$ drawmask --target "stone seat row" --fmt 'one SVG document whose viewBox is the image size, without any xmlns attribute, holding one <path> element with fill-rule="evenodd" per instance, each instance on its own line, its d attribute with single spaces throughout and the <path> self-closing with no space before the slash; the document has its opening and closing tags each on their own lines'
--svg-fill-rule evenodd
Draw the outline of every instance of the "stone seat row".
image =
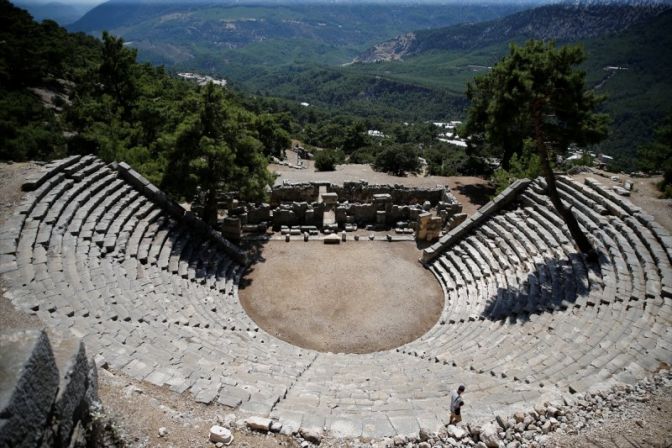
<svg viewBox="0 0 672 448">
<path fill-rule="evenodd" d="M 299 382 L 274 408 L 270 415 L 297 427 L 327 427 L 336 435 L 347 437 L 381 437 L 394 433 L 407 435 L 416 434 L 420 427 L 438 430 L 449 413 L 447 396 L 461 381 L 470 385 L 470 419 L 477 421 L 492 418 L 494 409 L 516 409 L 518 403 L 539 398 L 541 393 L 536 386 L 513 385 L 508 381 L 435 363 L 420 363 L 414 358 L 391 352 L 366 355 L 349 355 L 319 354 Z"/>
<path fill-rule="evenodd" d="M 243 311 L 237 300 L 236 290 L 242 267 L 219 252 L 203 238 L 190 236 L 181 225 L 115 175 L 113 170 L 101 163 L 92 164 L 85 159 L 40 184 L 38 194 L 29 194 L 22 218 L 22 225 L 17 244 L 21 261 L 11 276 L 21 284 L 12 294 L 15 303 L 31 309 L 52 326 L 84 337 L 93 350 L 110 357 L 110 363 L 141 379 L 154 371 L 153 379 L 171 379 L 159 369 L 174 365 L 185 356 L 180 341 L 193 339 L 202 352 L 208 347 L 222 378 L 235 385 L 247 378 L 240 389 L 279 395 L 298 374 L 295 369 L 282 376 L 286 363 L 275 361 L 274 352 L 289 353 L 301 364 L 297 349 L 286 344 L 269 343 Z M 180 383 L 202 399 L 214 393 L 216 381 L 206 387 L 204 378 L 195 378 L 210 372 L 205 368 L 199 368 L 199 359 L 186 369 L 193 370 Z M 175 259 L 180 267 L 187 266 L 186 276 L 167 269 L 170 263 L 158 266 L 162 251 Z M 141 367 L 135 357 L 141 347 L 153 354 L 154 361 Z M 171 232 L 183 233 L 182 250 L 176 252 L 169 243 L 175 235 Z M 283 387 L 269 388 L 269 376 Z M 189 330 L 202 330 L 198 339 Z M 255 365 L 261 366 L 255 375 Z"/>
<path fill-rule="evenodd" d="M 69 203 L 68 207 L 62 206 L 57 207 L 52 201 L 39 209 L 48 208 L 55 218 L 57 230 L 67 228 L 71 234 L 81 236 L 77 243 L 92 241 L 103 247 L 106 253 L 113 252 L 116 244 L 116 238 L 120 237 L 120 244 L 115 255 L 128 252 L 145 263 L 151 251 L 153 256 L 163 247 L 164 241 L 154 245 L 151 237 L 153 233 L 146 233 L 146 227 L 161 215 L 161 211 L 147 202 L 146 198 L 142 197 L 119 179 L 115 179 L 109 169 L 104 167 L 86 176 L 76 189 L 66 189 L 69 194 L 62 195 L 63 188 L 56 188 L 57 193 L 46 195 L 49 199 L 56 198 L 55 202 L 62 204 Z M 27 220 L 33 232 L 23 232 L 20 251 L 23 260 L 33 260 L 32 253 L 36 243 L 44 245 L 51 235 L 52 221 L 45 223 L 39 220 L 41 216 L 32 214 Z M 211 257 L 223 266 L 228 263 L 231 267 L 226 278 L 226 270 L 217 273 L 220 289 L 231 293 L 232 285 L 231 278 L 235 277 L 235 263 L 231 263 L 227 256 L 212 250 Z M 182 265 L 182 270 L 187 271 L 188 262 L 179 259 L 179 254 L 170 254 L 176 259 L 174 263 Z M 53 178 L 51 183 L 41 185 L 45 189 L 53 184 L 59 186 L 64 173 Z M 198 273 L 201 278 L 210 273 L 214 284 L 215 274 L 202 269 Z M 84 253 L 91 247 L 88 243 L 80 246 L 77 252 Z M 59 219 L 60 214 L 54 210 L 71 210 Z M 194 269 L 190 269 L 191 279 L 195 278 Z M 67 186 L 71 186 L 72 181 L 68 179 Z M 162 259 L 168 256 L 170 247 Z M 183 246 L 190 247 L 188 240 Z M 38 235 L 45 235 L 39 240 Z"/>
<path fill-rule="evenodd" d="M 442 318 L 443 322 L 477 318 L 486 312 L 490 319 L 544 309 L 569 306 L 576 299 L 571 292 L 576 290 L 574 283 L 579 275 L 571 275 L 573 269 L 580 266 L 579 262 L 572 263 L 572 256 L 565 251 L 567 247 L 556 242 L 555 249 L 535 238 L 535 243 L 512 245 L 513 239 L 505 228 L 513 224 L 532 235 L 534 231 L 531 227 L 537 225 L 534 214 L 521 214 L 512 212 L 494 219 L 457 245 L 455 249 L 441 256 L 430 268 L 436 273 L 448 292 L 446 296 L 447 303 Z M 497 238 L 498 233 L 505 237 Z"/>
<path fill-rule="evenodd" d="M 216 360 L 221 375 L 236 383 L 241 380 L 237 370 L 230 371 L 230 365 L 243 364 L 237 367 L 246 371 L 249 378 L 259 357 L 264 360 L 260 364 L 266 368 L 273 360 L 266 345 L 260 347 L 261 342 L 255 342 L 256 336 L 247 332 L 236 333 L 244 337 L 240 341 L 229 332 L 220 333 L 216 329 L 194 323 L 196 310 L 191 306 L 185 306 L 183 297 L 170 298 L 165 290 L 153 297 L 150 291 L 136 291 L 132 286 L 121 288 L 110 287 L 101 292 L 97 291 L 86 295 L 84 290 L 71 290 L 63 294 L 55 294 L 41 301 L 37 313 L 48 325 L 82 336 L 96 353 L 104 353 L 113 367 L 124 370 L 140 379 L 152 372 L 180 364 L 192 372 L 179 384 L 191 387 L 190 376 L 209 372 L 200 359 L 191 363 L 184 360 L 184 348 L 179 341 L 191 340 L 200 351 L 209 346 L 212 360 Z M 143 348 L 153 355 L 142 354 L 145 368 L 138 370 L 138 346 Z M 249 379 L 245 386 L 249 389 L 269 391 L 266 381 L 262 387 Z M 274 378 L 281 378 L 284 362 L 275 364 L 273 372 Z M 57 290 L 57 285 L 42 284 L 41 290 Z M 181 304 L 180 309 L 160 308 L 164 304 Z M 206 330 L 201 339 L 192 334 L 191 330 Z M 190 391 L 197 396 L 204 381 Z M 137 328 L 137 336 L 132 340 L 128 333 Z M 283 380 L 289 385 L 295 374 Z M 286 348 L 279 354 L 284 355 L 294 348 Z M 74 303 L 68 298 L 78 296 L 78 301 Z M 163 358 L 158 355 L 163 352 L 168 353 Z M 109 348 L 124 347 L 119 351 Z"/>
<path fill-rule="evenodd" d="M 663 362 L 672 362 L 672 309 L 669 298 L 670 235 L 631 203 L 623 203 L 592 180 L 584 185 L 560 179 L 562 200 L 573 206 L 581 226 L 589 231 L 600 254 L 598 262 L 589 262 L 573 250 L 568 231 L 544 195 L 544 182 L 536 181 L 517 193 L 516 200 L 481 222 L 464 237 L 444 249 L 429 266 L 445 292 L 445 305 L 437 324 L 422 337 L 396 350 L 363 355 L 318 353 L 291 346 L 257 329 L 238 301 L 238 283 L 244 267 L 225 254 L 207 234 L 197 233 L 108 166 L 93 157 L 75 157 L 49 165 L 39 176 L 27 182 L 28 198 L 0 235 L 1 265 L 13 303 L 34 312 L 52 328 L 84 338 L 89 352 L 102 356 L 111 368 L 180 393 L 188 392 L 198 401 L 235 407 L 241 415 L 277 416 L 287 428 L 327 428 L 339 436 L 416 434 L 420 427 L 434 428 L 446 422 L 449 391 L 459 383 L 469 384 L 471 421 L 490 420 L 494 415 L 529 408 L 531 403 L 593 388 L 596 382 L 634 381 Z"/>
<path fill-rule="evenodd" d="M 31 258 L 30 250 L 37 244 L 45 244 L 50 237 L 54 223 L 65 209 L 64 218 L 54 226 L 58 229 L 68 228 L 69 232 L 80 236 L 86 241 L 91 240 L 108 252 L 113 252 L 118 238 L 120 238 L 119 254 L 127 252 L 143 261 L 152 260 L 163 246 L 163 242 L 169 239 L 166 231 L 160 235 L 168 237 L 157 244 L 153 244 L 153 232 L 147 232 L 147 225 L 153 224 L 161 214 L 160 210 L 126 185 L 99 162 L 92 164 L 84 164 L 87 168 L 87 175 L 77 177 L 81 180 L 76 189 L 71 189 L 73 181 L 61 182 L 66 174 L 62 172 L 43 185 L 36 198 L 46 198 L 48 202 L 39 202 L 37 213 L 33 212 L 29 221 L 35 232 L 30 233 L 23 239 L 22 250 L 24 260 Z M 196 278 L 195 269 L 187 269 L 195 264 L 193 259 L 189 262 L 179 259 L 179 254 L 171 254 L 167 250 L 162 259 L 165 268 L 165 260 L 171 256 L 175 259 L 172 264 L 179 265 L 182 274 L 189 272 L 191 279 Z M 232 292 L 232 283 L 223 278 L 226 271 L 216 273 L 219 277 L 217 283 L 221 290 Z M 228 261 L 231 267 L 235 266 L 222 254 L 212 250 L 212 258 L 223 264 Z M 39 210 L 48 210 L 53 219 L 36 222 L 43 215 Z M 202 267 L 198 272 L 201 281 L 209 272 Z M 78 163 L 67 170 L 70 175 L 79 174 L 75 169 Z M 235 272 L 229 271 L 228 279 L 235 277 Z M 190 248 L 189 240 L 182 243 L 184 247 Z M 212 286 L 216 276 L 212 275 Z M 44 195 L 42 190 L 51 192 Z"/>
<path fill-rule="evenodd" d="M 591 230 L 601 254 L 600 265 L 587 266 L 578 254 L 573 253 L 561 222 L 542 193 L 544 184 L 538 180 L 521 194 L 520 203 L 511 211 L 494 216 L 469 236 L 441 255 L 430 267 L 446 290 L 446 304 L 440 323 L 424 336 L 402 348 L 401 352 L 429 360 L 442 362 L 529 383 L 551 384 L 561 388 L 593 384 L 596 378 L 632 380 L 659 362 L 670 358 L 669 343 L 670 305 L 661 295 L 661 284 L 670 263 L 662 246 L 667 237 L 660 227 L 644 225 L 649 221 L 626 215 L 623 210 L 635 210 L 633 206 L 619 207 L 611 203 L 613 196 L 597 204 L 594 200 L 601 191 L 590 189 L 591 195 L 582 194 L 586 188 L 562 178 L 561 195 L 565 201 L 575 206 L 575 212 L 582 226 Z M 502 292 L 521 284 L 521 277 L 527 303 L 512 308 Z M 544 263 L 527 261 L 542 254 Z M 559 342 L 556 334 L 567 334 L 572 336 Z M 483 314 L 482 309 L 506 311 Z M 481 244 L 472 242 L 480 237 Z"/>
</svg>

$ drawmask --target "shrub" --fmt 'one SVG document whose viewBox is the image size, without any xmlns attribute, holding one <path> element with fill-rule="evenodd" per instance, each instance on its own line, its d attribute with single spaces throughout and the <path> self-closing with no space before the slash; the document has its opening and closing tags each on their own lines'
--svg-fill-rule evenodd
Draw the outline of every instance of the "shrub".
<svg viewBox="0 0 672 448">
<path fill-rule="evenodd" d="M 414 145 L 391 145 L 379 153 L 375 158 L 374 165 L 374 170 L 390 173 L 401 177 L 407 173 L 413 173 L 418 171 L 420 167 L 418 156 L 418 152 Z"/>
<path fill-rule="evenodd" d="M 376 146 L 368 146 L 355 150 L 349 157 L 349 163 L 358 164 L 374 164 L 377 154 L 381 151 L 381 148 Z"/>
<path fill-rule="evenodd" d="M 344 155 L 342 151 L 336 150 L 323 150 L 315 153 L 315 169 L 318 171 L 334 171 L 336 165 L 344 161 Z"/>
<path fill-rule="evenodd" d="M 502 191 L 517 179 L 526 178 L 533 179 L 541 175 L 541 168 L 539 156 L 531 148 L 531 144 L 526 141 L 522 156 L 514 154 L 510 161 L 509 169 L 505 170 L 501 168 L 496 169 L 491 177 L 491 181 L 494 185 L 496 189 L 495 194 L 499 194 Z"/>
</svg>

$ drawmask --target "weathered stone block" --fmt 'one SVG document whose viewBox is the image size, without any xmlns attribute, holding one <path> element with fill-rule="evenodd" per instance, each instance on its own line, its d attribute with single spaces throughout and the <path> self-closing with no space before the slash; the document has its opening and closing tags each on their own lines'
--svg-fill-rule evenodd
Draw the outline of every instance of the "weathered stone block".
<svg viewBox="0 0 672 448">
<path fill-rule="evenodd" d="M 46 333 L 38 331 L 25 331 L 0 335 L 0 407 L 0 447 L 30 447 L 37 446 L 44 432 L 55 396 L 58 390 L 59 376 L 52 350 Z"/>
<path fill-rule="evenodd" d="M 272 423 L 272 419 L 261 417 L 253 416 L 246 419 L 245 422 L 248 428 L 258 431 L 267 432 L 269 431 Z"/>
</svg>

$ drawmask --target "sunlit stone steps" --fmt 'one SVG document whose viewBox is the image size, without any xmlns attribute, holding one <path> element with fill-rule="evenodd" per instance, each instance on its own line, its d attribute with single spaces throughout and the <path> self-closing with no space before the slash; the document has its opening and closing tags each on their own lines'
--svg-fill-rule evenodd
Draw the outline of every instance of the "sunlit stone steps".
<svg viewBox="0 0 672 448">
<path fill-rule="evenodd" d="M 449 392 L 460 383 L 468 384 L 470 421 L 481 422 L 528 407 L 537 402 L 622 381 L 634 382 L 663 363 L 672 363 L 672 238 L 648 214 L 590 179 L 582 184 L 561 176 L 558 181 L 562 201 L 570 205 L 599 252 L 597 263 L 575 251 L 570 234 L 545 195 L 543 179 L 511 189 L 505 206 L 486 205 L 472 227 L 443 247 L 436 246 L 427 266 L 441 285 L 446 301 L 436 324 L 425 335 L 397 349 L 364 355 L 320 353 L 295 347 L 269 336 L 248 317 L 238 299 L 238 284 L 246 267 L 208 231 L 194 231 L 179 206 L 160 202 L 161 193 L 123 165 L 108 165 L 93 156 L 75 157 L 49 165 L 26 182 L 27 196 L 0 234 L 0 271 L 14 305 L 33 313 L 54 330 L 84 338 L 88 352 L 103 356 L 110 368 L 179 393 L 187 393 L 197 401 L 234 409 L 237 415 L 272 415 L 290 428 L 324 427 L 334 435 L 375 437 L 417 433 L 420 427 L 437 428 L 447 422 Z"/>
<path fill-rule="evenodd" d="M 669 356 L 667 345 L 659 346 L 652 335 L 643 335 L 632 321 L 653 323 L 665 329 L 663 322 L 670 322 L 669 307 L 661 307 L 661 291 L 650 285 L 661 285 L 661 276 L 670 260 L 662 259 L 662 270 L 652 264 L 648 248 L 652 245 L 660 260 L 663 252 L 651 242 L 657 239 L 635 237 L 632 217 L 626 216 L 633 206 L 626 207 L 600 200 L 598 204 L 592 201 L 601 194 L 583 185 L 575 188 L 572 181 L 562 178 L 561 197 L 576 208 L 579 222 L 593 233 L 600 253 L 600 265 L 586 265 L 581 256 L 573 252 L 566 230 L 543 194 L 544 181 L 534 183 L 519 196 L 525 206 L 511 212 L 500 213 L 473 230 L 472 235 L 439 256 L 430 267 L 445 288 L 446 306 L 438 324 L 421 338 L 399 349 L 403 353 L 456 366 L 467 365 L 478 372 L 575 390 L 591 382 L 632 378 L 631 371 L 642 371 Z M 481 278 L 487 281 L 478 285 L 482 299 L 472 311 L 471 318 L 457 318 L 466 314 L 456 302 L 471 306 L 469 281 L 461 281 L 466 269 L 473 274 L 472 264 L 487 264 L 489 269 L 481 269 Z M 535 319 L 540 327 L 520 335 L 513 325 L 519 320 Z M 548 329 L 566 328 L 574 338 L 566 340 L 557 348 L 557 337 L 549 335 Z M 477 256 L 474 251 L 465 251 L 469 241 L 477 237 L 483 244 Z M 502 292 L 501 288 L 518 290 L 517 299 L 511 302 L 512 295 Z M 483 319 L 503 319 L 496 329 Z M 637 363 L 637 356 L 642 355 L 648 360 L 647 368 Z M 641 288 L 646 276 L 649 285 L 648 292 Z M 648 226 L 639 226 L 639 232 L 648 232 Z M 492 255 L 485 256 L 481 253 L 484 246 Z M 576 331 L 589 336 L 578 340 Z M 618 341 L 629 341 L 613 350 Z M 495 282 L 497 294 L 487 282 Z M 487 275 L 498 270 L 506 275 Z M 474 318 L 473 311 L 479 311 L 481 318 Z M 527 272 L 527 279 L 515 272 Z M 559 361 L 564 357 L 573 361 L 564 363 Z M 616 199 L 609 194 L 608 202 Z M 585 342 L 577 347 L 576 340 Z"/>
</svg>

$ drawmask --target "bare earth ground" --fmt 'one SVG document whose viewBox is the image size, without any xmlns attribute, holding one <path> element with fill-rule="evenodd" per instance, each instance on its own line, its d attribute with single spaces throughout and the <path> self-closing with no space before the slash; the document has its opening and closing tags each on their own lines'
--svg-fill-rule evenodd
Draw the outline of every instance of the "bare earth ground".
<svg viewBox="0 0 672 448">
<path fill-rule="evenodd" d="M 230 414 L 231 410 L 221 405 L 205 405 L 194 402 L 190 397 L 177 394 L 166 389 L 132 379 L 120 372 L 110 372 L 100 368 L 99 373 L 99 394 L 107 413 L 116 423 L 117 432 L 133 447 L 215 447 L 208 439 L 209 429 L 212 425 L 221 425 L 231 427 L 230 420 L 236 418 Z M 238 448 L 268 448 L 279 447 L 298 448 L 299 444 L 295 439 L 281 435 L 253 433 L 243 429 L 232 430 L 234 439 L 230 446 Z M 165 428 L 167 433 L 164 437 L 159 436 L 159 428 Z"/>
<path fill-rule="evenodd" d="M 650 396 L 650 400 L 645 402 L 634 401 L 627 406 L 619 416 L 595 422 L 598 427 L 572 435 L 555 433 L 549 436 L 543 447 L 599 448 L 672 448 L 672 387 L 668 386 L 660 388 L 655 394 Z"/>
<path fill-rule="evenodd" d="M 228 409 L 219 405 L 204 406 L 194 402 L 190 397 L 177 394 L 168 390 L 128 378 L 122 372 L 110 372 L 101 368 L 99 378 L 101 399 L 107 413 L 115 418 L 122 434 L 130 446 L 151 447 L 213 447 L 207 440 L 210 425 L 227 422 Z M 635 402 L 624 408 L 622 417 L 605 419 L 597 427 L 582 431 L 577 435 L 553 434 L 545 446 L 572 447 L 625 447 L 654 446 L 668 448 L 671 435 L 672 390 L 663 387 L 647 402 Z M 0 165 L 0 227 L 22 196 L 20 186 L 27 172 L 34 164 L 4 164 Z M 412 182 L 428 181 L 428 185 L 443 183 L 450 186 L 453 192 L 464 205 L 468 214 L 484 202 L 485 181 L 477 178 L 412 178 Z M 654 179 L 635 179 L 635 189 L 631 200 L 655 216 L 660 223 L 672 230 L 671 201 L 659 200 L 653 186 Z M 231 446 L 244 448 L 299 447 L 294 439 L 276 435 L 262 435 L 234 428 L 235 440 Z M 35 316 L 17 311 L 3 293 L 0 297 L 0 332 L 11 329 L 43 326 Z M 336 172 L 335 176 L 353 176 L 345 179 L 354 180 L 364 177 L 372 183 L 407 183 L 399 178 L 369 172 L 371 178 L 366 174 L 367 170 L 354 174 L 346 168 Z M 351 442 L 323 441 L 322 446 L 353 446 Z M 298 171 L 279 166 L 276 171 L 288 170 L 288 178 L 307 170 Z M 394 250 L 399 243 L 376 243 L 378 248 L 388 247 Z M 303 243 L 294 242 L 287 245 L 298 251 Z M 159 427 L 166 427 L 166 437 L 158 437 Z M 610 183 L 609 179 L 599 178 L 605 185 Z M 430 283 L 436 285 L 433 278 Z"/>
<path fill-rule="evenodd" d="M 418 263 L 418 251 L 414 242 L 350 241 L 336 245 L 326 245 L 318 240 L 307 242 L 301 241 L 285 242 L 271 241 L 262 248 L 263 261 L 254 265 L 243 280 L 245 286 L 240 289 L 241 304 L 259 326 L 276 337 L 301 347 L 330 352 L 365 353 L 394 348 L 418 338 L 435 324 L 443 306 L 443 294 L 439 284 L 430 272 Z"/>
</svg>

